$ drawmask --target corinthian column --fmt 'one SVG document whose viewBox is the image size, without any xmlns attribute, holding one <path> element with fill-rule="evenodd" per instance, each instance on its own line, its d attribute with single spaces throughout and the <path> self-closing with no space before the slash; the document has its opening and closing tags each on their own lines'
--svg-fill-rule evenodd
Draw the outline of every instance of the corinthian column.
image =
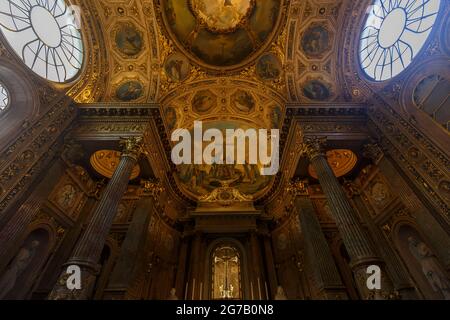
<svg viewBox="0 0 450 320">
<path fill-rule="evenodd" d="M 395 291 L 399 293 L 401 298 L 409 300 L 418 298 L 417 292 L 416 292 L 408 275 L 401 262 L 396 255 L 390 244 L 384 236 L 381 230 L 372 219 L 368 210 L 364 203 L 359 186 L 354 184 L 353 182 L 348 181 L 343 185 L 349 197 L 365 223 L 370 233 L 375 241 L 380 255 L 384 260 L 387 271 L 388 271 L 394 287 Z"/>
<path fill-rule="evenodd" d="M 117 212 L 118 207 L 122 198 L 126 191 L 132 170 L 137 163 L 139 155 L 142 149 L 142 138 L 130 138 L 120 142 L 123 149 L 119 163 L 112 177 L 102 195 L 99 202 L 85 231 L 78 242 L 71 257 L 65 266 L 78 266 L 81 270 L 81 288 L 70 290 L 67 286 L 67 280 L 70 275 L 63 271 L 49 298 L 53 300 L 62 300 L 66 299 L 75 300 L 85 300 L 91 297 L 95 282 L 97 276 L 100 268 L 98 264 L 103 248 Z"/>
<path fill-rule="evenodd" d="M 309 196 L 307 183 L 304 181 L 292 181 L 287 190 L 295 195 L 295 204 L 298 214 L 297 218 L 299 219 L 301 229 L 304 236 L 307 257 L 311 260 L 313 268 L 314 276 L 317 282 L 320 292 L 320 298 L 325 299 L 349 299 L 336 266 L 329 247 L 319 222 L 314 208 Z"/>
<path fill-rule="evenodd" d="M 389 177 L 388 181 L 393 190 L 397 193 L 403 204 L 414 218 L 417 222 L 417 225 L 435 250 L 437 254 L 442 261 L 448 271 L 450 271 L 450 239 L 448 235 L 448 228 L 444 229 L 438 221 L 436 216 L 432 212 L 426 205 L 426 201 L 420 199 L 420 193 L 415 190 L 412 183 L 408 182 L 407 178 L 403 176 L 401 169 L 389 155 L 384 153 L 381 147 L 375 143 L 371 143 L 364 146 L 364 156 L 371 159 L 378 167 L 385 177 Z"/>
<path fill-rule="evenodd" d="M 327 160 L 326 155 L 323 149 L 326 139 L 310 138 L 305 140 L 305 151 L 310 161 L 318 176 L 320 184 L 329 203 L 331 211 L 333 215 L 345 246 L 351 259 L 351 267 L 354 274 L 360 295 L 364 300 L 373 297 L 374 293 L 377 298 L 380 298 L 380 292 L 371 292 L 367 286 L 367 280 L 369 276 L 366 269 L 371 265 L 375 265 L 380 266 L 380 260 L 375 254 L 370 245 L 367 236 L 359 222 L 356 214 Z M 391 287 L 388 283 L 386 278 L 382 273 L 382 291 L 390 291 Z"/>
</svg>

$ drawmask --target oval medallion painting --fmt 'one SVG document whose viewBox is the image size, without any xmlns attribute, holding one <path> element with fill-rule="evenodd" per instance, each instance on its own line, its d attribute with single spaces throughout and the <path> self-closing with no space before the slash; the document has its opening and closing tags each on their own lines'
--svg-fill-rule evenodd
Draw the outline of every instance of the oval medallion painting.
<svg viewBox="0 0 450 320">
<path fill-rule="evenodd" d="M 322 101 L 328 100 L 331 96 L 331 93 L 328 85 L 327 85 L 321 81 L 317 80 L 311 80 L 304 85 L 302 89 L 304 96 L 311 100 Z"/>
<path fill-rule="evenodd" d="M 167 76 L 171 79 L 176 82 L 184 81 L 189 75 L 190 71 L 190 64 L 187 58 L 182 55 L 178 53 L 170 55 L 164 66 L 165 71 Z"/>
<path fill-rule="evenodd" d="M 142 35 L 134 26 L 130 25 L 124 25 L 120 26 L 116 33 L 115 40 L 118 50 L 127 56 L 134 56 L 140 53 L 142 49 L 143 45 Z"/>
<path fill-rule="evenodd" d="M 262 1 L 250 0 L 168 0 L 162 2 L 162 9 L 164 21 L 169 32 L 181 51 L 191 55 L 191 58 L 201 65 L 215 69 L 228 69 L 245 64 L 251 56 L 259 52 L 270 43 L 270 39 L 274 36 L 278 24 L 280 9 L 284 0 L 266 0 Z"/>
<path fill-rule="evenodd" d="M 124 83 L 119 86 L 116 92 L 116 96 L 119 100 L 126 101 L 126 102 L 135 100 L 141 97 L 143 93 L 143 86 L 140 82 L 136 81 L 132 80 L 134 81 L 128 81 Z"/>
<path fill-rule="evenodd" d="M 262 56 L 258 61 L 256 68 L 256 73 L 259 78 L 263 80 L 274 80 L 278 79 L 281 75 L 282 71 L 282 67 L 280 62 L 278 58 L 273 54 L 269 53 Z"/>
</svg>

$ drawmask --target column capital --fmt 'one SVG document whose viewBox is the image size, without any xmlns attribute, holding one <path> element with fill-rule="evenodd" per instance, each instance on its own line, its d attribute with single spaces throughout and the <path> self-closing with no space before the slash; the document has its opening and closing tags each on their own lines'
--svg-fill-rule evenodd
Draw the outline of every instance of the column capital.
<svg viewBox="0 0 450 320">
<path fill-rule="evenodd" d="M 373 141 L 363 146 L 363 155 L 367 158 L 371 159 L 376 165 L 384 156 L 384 152 L 380 145 Z"/>
<path fill-rule="evenodd" d="M 320 156 L 324 156 L 326 155 L 325 150 L 326 143 L 327 141 L 327 137 L 305 137 L 303 143 L 304 151 L 307 155 L 310 160 L 312 160 Z"/>
<path fill-rule="evenodd" d="M 122 157 L 130 157 L 136 159 L 136 160 L 143 151 L 143 138 L 141 137 L 131 137 L 127 138 L 123 138 L 119 143 L 122 150 Z"/>
<path fill-rule="evenodd" d="M 159 196 L 160 193 L 164 191 L 164 187 L 163 187 L 158 179 L 153 179 L 155 180 L 143 180 L 141 181 L 142 193 L 143 196 L 149 196 L 155 199 Z"/>
<path fill-rule="evenodd" d="M 292 179 L 286 188 L 287 191 L 291 193 L 295 196 L 307 196 L 309 195 L 308 188 L 308 180 Z"/>
</svg>

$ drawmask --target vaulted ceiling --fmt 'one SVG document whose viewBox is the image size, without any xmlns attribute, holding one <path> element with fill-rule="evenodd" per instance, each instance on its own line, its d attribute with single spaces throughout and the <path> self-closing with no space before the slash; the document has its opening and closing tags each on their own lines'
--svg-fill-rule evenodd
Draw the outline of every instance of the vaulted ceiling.
<svg viewBox="0 0 450 320">
<path fill-rule="evenodd" d="M 86 7 L 87 16 L 84 35 L 88 44 L 88 58 L 91 62 L 86 68 L 83 79 L 68 92 L 78 102 L 100 102 L 159 103 L 168 135 L 176 128 L 192 128 L 194 120 L 201 120 L 211 126 L 226 128 L 281 128 L 287 103 L 307 103 L 311 104 L 348 101 L 360 101 L 364 99 L 361 90 L 345 82 L 342 64 L 343 31 L 348 26 L 344 23 L 352 14 L 353 1 L 337 0 L 188 0 L 184 1 L 166 0 L 92 0 L 95 6 Z M 215 187 L 222 176 L 213 176 L 211 168 L 180 168 L 176 180 L 188 196 L 195 198 L 208 192 Z M 242 168 L 237 167 L 227 174 L 236 178 L 236 187 L 245 193 L 260 197 L 269 189 L 272 181 L 254 176 Z M 204 178 L 199 181 L 192 177 L 201 174 Z"/>
</svg>

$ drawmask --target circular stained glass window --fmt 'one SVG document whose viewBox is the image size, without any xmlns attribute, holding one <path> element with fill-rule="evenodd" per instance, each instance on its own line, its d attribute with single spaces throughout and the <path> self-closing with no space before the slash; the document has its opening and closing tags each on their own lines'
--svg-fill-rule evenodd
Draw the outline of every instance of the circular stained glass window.
<svg viewBox="0 0 450 320">
<path fill-rule="evenodd" d="M 74 78 L 82 67 L 83 55 L 83 46 L 79 27 L 80 23 L 78 7 L 67 5 L 64 0 L 0 0 L 0 28 L 8 42 L 29 68 L 39 75 L 51 81 L 61 83 L 66 82 Z"/>
<path fill-rule="evenodd" d="M 362 32 L 359 52 L 361 65 L 366 74 L 372 79 L 376 81 L 383 81 L 392 78 L 401 73 L 404 69 L 408 67 L 424 45 L 431 32 L 437 17 L 440 6 L 440 0 L 375 0 L 373 5 L 369 9 L 368 17 L 364 28 Z"/>
<path fill-rule="evenodd" d="M 8 106 L 10 101 L 9 94 L 5 86 L 1 83 L 0 84 L 0 112 L 4 111 Z"/>
</svg>

